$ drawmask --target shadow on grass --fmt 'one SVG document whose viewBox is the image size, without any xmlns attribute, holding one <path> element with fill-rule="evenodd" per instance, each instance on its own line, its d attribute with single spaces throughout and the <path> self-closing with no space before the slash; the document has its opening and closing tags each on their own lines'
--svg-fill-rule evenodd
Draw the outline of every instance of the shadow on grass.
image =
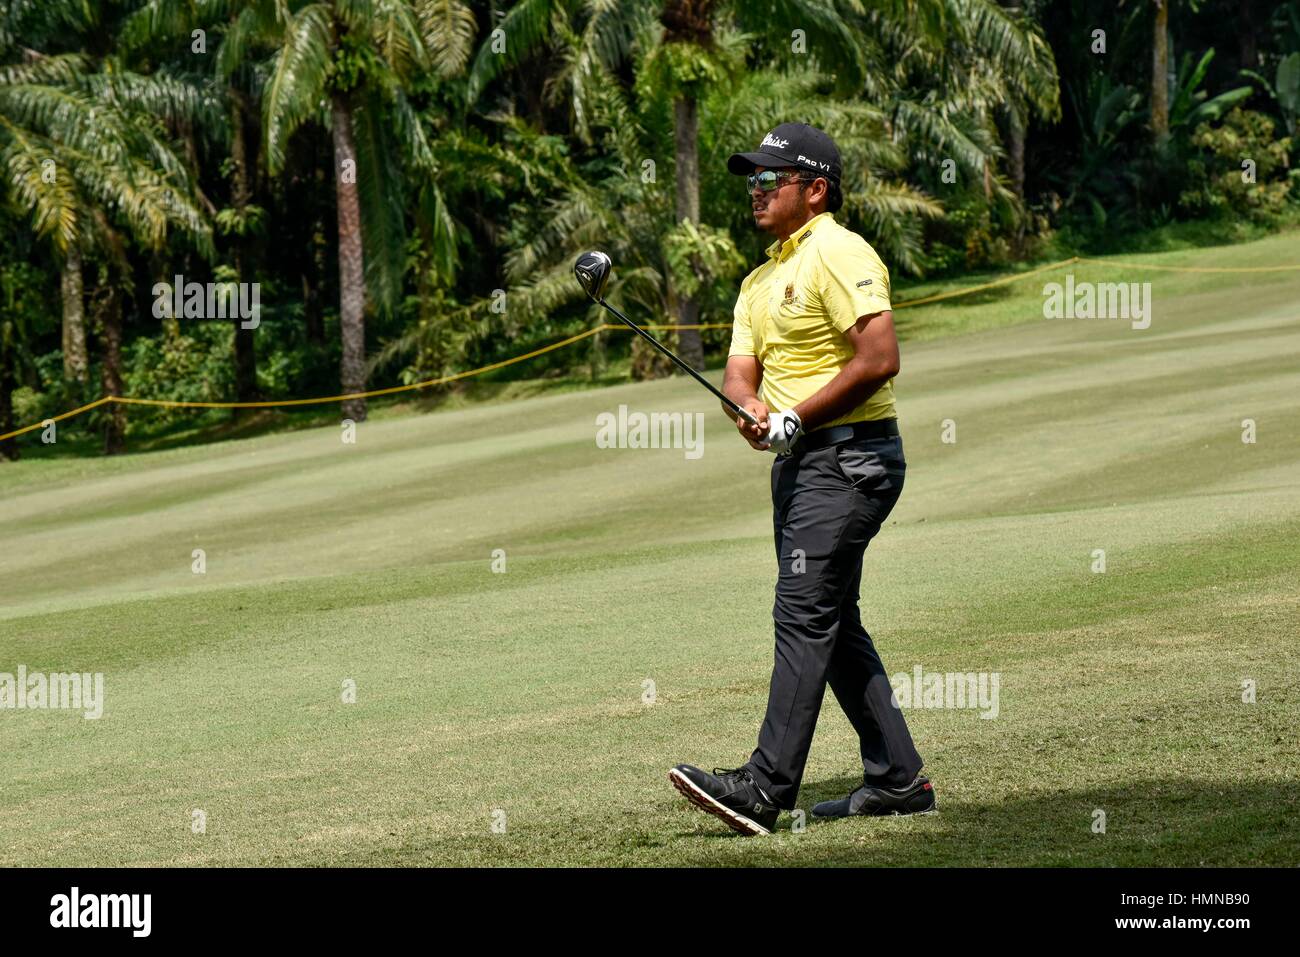
<svg viewBox="0 0 1300 957">
<path fill-rule="evenodd" d="M 783 815 L 773 839 L 748 839 L 729 831 L 719 822 L 715 831 L 680 833 L 671 855 L 687 867 L 735 864 L 797 866 L 1294 866 L 1300 858 L 1300 832 L 1289 823 L 1300 809 L 1294 781 L 1216 781 L 1142 777 L 1121 786 L 1063 789 L 1029 795 L 945 797 L 943 781 L 935 781 L 939 814 L 907 817 L 819 820 L 809 817 L 802 833 L 792 831 L 792 816 Z M 861 782 L 859 777 L 845 777 L 805 784 L 799 803 L 805 810 L 820 801 L 844 796 Z M 1093 830 L 1104 811 L 1105 833 Z"/>
<path fill-rule="evenodd" d="M 1300 809 L 1295 779 L 1223 782 L 1135 776 L 1129 783 L 1107 787 L 1066 788 L 1029 794 L 948 795 L 937 780 L 938 815 L 808 821 L 802 832 L 794 832 L 787 813 L 771 837 L 745 837 L 684 801 L 665 781 L 662 795 L 645 803 L 587 805 L 570 817 L 559 811 L 544 818 L 513 817 L 509 835 L 463 834 L 431 837 L 409 830 L 404 838 L 349 848 L 317 849 L 318 858 L 307 862 L 295 854 L 271 863 L 365 866 L 753 867 L 1090 867 L 1295 866 L 1300 859 L 1300 831 L 1291 825 Z M 800 807 L 849 793 L 859 779 L 848 776 L 806 784 Z M 1104 834 L 1093 831 L 1098 809 L 1106 814 Z"/>
</svg>

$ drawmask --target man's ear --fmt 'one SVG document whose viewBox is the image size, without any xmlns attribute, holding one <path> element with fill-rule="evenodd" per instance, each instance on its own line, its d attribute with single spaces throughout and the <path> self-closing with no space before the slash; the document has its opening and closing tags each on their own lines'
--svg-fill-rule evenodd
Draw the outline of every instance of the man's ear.
<svg viewBox="0 0 1300 957">
<path fill-rule="evenodd" d="M 821 204 L 820 211 L 824 212 L 829 202 L 829 182 L 824 178 L 819 177 L 810 184 L 808 191 L 808 202 L 810 207 L 820 199 Z"/>
</svg>

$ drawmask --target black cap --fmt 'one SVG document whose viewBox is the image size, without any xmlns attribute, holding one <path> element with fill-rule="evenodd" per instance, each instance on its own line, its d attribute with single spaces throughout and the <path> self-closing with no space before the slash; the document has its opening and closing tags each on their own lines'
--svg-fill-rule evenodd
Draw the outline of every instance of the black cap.
<svg viewBox="0 0 1300 957">
<path fill-rule="evenodd" d="M 775 168 L 792 166 L 807 169 L 838 183 L 841 175 L 841 162 L 839 150 L 831 137 L 821 130 L 803 123 L 783 123 L 767 133 L 755 152 L 732 154 L 727 162 L 730 173 L 742 175 L 752 173 L 756 166 Z"/>
</svg>

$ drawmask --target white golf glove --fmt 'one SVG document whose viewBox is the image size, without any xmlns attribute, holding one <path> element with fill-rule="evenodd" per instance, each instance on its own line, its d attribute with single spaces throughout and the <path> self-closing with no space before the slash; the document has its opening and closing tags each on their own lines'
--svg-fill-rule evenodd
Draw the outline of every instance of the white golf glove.
<svg viewBox="0 0 1300 957">
<path fill-rule="evenodd" d="M 766 440 L 768 444 L 768 450 L 778 455 L 788 453 L 802 435 L 803 431 L 801 419 L 793 409 L 772 414 L 769 419 L 769 432 Z"/>
</svg>

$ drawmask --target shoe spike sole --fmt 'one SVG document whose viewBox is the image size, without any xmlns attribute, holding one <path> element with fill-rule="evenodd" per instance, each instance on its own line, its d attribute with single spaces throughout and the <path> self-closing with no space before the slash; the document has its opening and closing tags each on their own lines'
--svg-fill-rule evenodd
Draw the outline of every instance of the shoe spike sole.
<svg viewBox="0 0 1300 957">
<path fill-rule="evenodd" d="M 726 807 L 696 786 L 684 775 L 674 769 L 669 772 L 668 777 L 673 786 L 696 807 L 720 819 L 735 831 L 748 836 L 770 835 L 772 832 L 753 821 L 743 817 Z"/>
</svg>

